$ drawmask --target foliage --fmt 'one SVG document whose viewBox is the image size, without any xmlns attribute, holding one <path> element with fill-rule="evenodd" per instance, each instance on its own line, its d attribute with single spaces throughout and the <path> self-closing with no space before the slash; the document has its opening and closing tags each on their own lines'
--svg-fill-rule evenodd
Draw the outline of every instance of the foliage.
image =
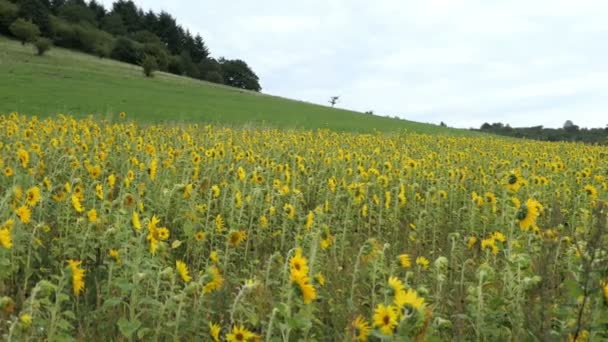
<svg viewBox="0 0 608 342">
<path fill-rule="evenodd" d="M 135 64 L 142 59 L 142 52 L 139 44 L 125 37 L 119 37 L 115 42 L 110 55 L 114 59 L 133 64 Z"/>
<path fill-rule="evenodd" d="M 507 124 L 497 123 L 490 124 L 485 122 L 478 131 L 519 138 L 523 138 L 545 141 L 577 141 L 581 142 L 602 144 L 604 145 L 608 144 L 608 126 L 605 128 L 580 128 L 572 123 L 569 119 L 565 124 L 563 128 L 544 128 L 543 126 L 527 127 L 511 127 Z"/>
<path fill-rule="evenodd" d="M 608 165 L 605 147 L 580 144 L 513 141 L 491 136 L 464 137 L 412 134 L 359 134 L 316 131 L 220 127 L 190 124 L 138 125 L 124 113 L 103 119 L 77 119 L 63 115 L 42 120 L 13 113 L 0 116 L 1 161 L 0 194 L 3 198 L 0 219 L 0 334 L 3 340 L 90 340 L 102 336 L 110 340 L 236 340 L 332 341 L 375 340 L 417 341 L 432 340 L 606 340 L 608 313 L 607 255 Z"/>
<path fill-rule="evenodd" d="M 225 84 L 233 87 L 255 91 L 261 91 L 261 87 L 259 83 L 259 78 L 245 62 L 239 59 L 231 60 L 220 58 L 219 62 L 222 72 L 222 77 L 224 80 Z"/>
<path fill-rule="evenodd" d="M 20 40 L 23 45 L 35 41 L 39 37 L 40 33 L 38 26 L 29 21 L 19 18 L 12 23 L 9 28 L 10 32 L 16 37 Z"/>
<path fill-rule="evenodd" d="M 158 65 L 156 59 L 152 56 L 146 54 L 143 59 L 142 64 L 144 75 L 147 77 L 153 77 L 153 73 L 158 69 Z"/>
<path fill-rule="evenodd" d="M 226 71 L 219 69 L 201 71 L 200 67 L 210 60 L 216 61 L 210 57 L 210 51 L 200 34 L 194 34 L 180 26 L 172 15 L 163 11 L 158 14 L 152 11 L 145 12 L 130 0 L 118 0 L 113 3 L 111 9 L 106 9 L 99 1 L 65 0 L 20 0 L 15 3 L 5 0 L 0 0 L 0 33 L 10 33 L 7 26 L 18 18 L 29 20 L 39 27 L 41 35 L 52 40 L 55 45 L 72 49 L 76 49 L 102 57 L 108 57 L 132 64 L 139 64 L 145 53 L 155 57 L 161 70 L 190 77 L 222 83 L 239 88 L 260 91 L 259 80 L 253 71 L 241 60 L 227 61 Z M 131 44 L 123 39 L 130 39 L 137 44 Z"/>
<path fill-rule="evenodd" d="M 51 49 L 52 45 L 52 43 L 49 39 L 45 38 L 40 38 L 34 43 L 37 53 L 37 55 L 41 56 L 45 54 L 47 51 Z"/>
<path fill-rule="evenodd" d="M 9 26 L 14 22 L 17 17 L 18 11 L 18 6 L 6 0 L 0 0 L 0 33 L 9 34 Z"/>
<path fill-rule="evenodd" d="M 168 120 L 177 120 L 191 122 L 211 122 L 233 125 L 249 124 L 254 126 L 293 127 L 363 132 L 384 131 L 400 132 L 398 131 L 438 133 L 457 135 L 479 135 L 468 130 L 442 129 L 438 126 L 378 116 L 368 116 L 351 111 L 334 109 L 309 103 L 271 96 L 262 96 L 228 87 L 218 87 L 186 78 L 157 73 L 153 81 L 142 77 L 141 67 L 97 58 L 61 48 L 54 49 L 52 58 L 37 59 L 35 63 L 28 63 L 24 56 L 31 54 L 31 47 L 23 46 L 16 41 L 0 37 L 0 48 L 2 59 L 0 68 L 0 93 L 5 97 L 0 103 L 0 111 L 10 112 L 18 108 L 45 117 L 51 112 L 76 113 L 105 113 L 113 110 L 115 101 L 119 101 L 121 109 L 129 112 L 132 118 L 146 122 L 162 122 Z"/>
</svg>

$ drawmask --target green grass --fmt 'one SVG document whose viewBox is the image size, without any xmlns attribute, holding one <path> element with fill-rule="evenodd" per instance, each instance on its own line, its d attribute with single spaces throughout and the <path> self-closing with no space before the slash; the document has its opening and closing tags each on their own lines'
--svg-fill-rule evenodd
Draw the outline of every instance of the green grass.
<svg viewBox="0 0 608 342">
<path fill-rule="evenodd" d="M 312 129 L 325 128 L 340 131 L 362 132 L 406 130 L 427 133 L 472 134 L 468 131 L 451 129 L 433 125 L 370 115 L 245 91 L 160 72 L 152 79 L 145 78 L 140 67 L 55 47 L 43 57 L 35 56 L 31 45 L 23 45 L 0 35 L 0 113 L 18 112 L 30 115 L 46 116 L 61 113 L 82 116 L 93 114 L 102 116 L 125 111 L 130 118 L 147 122 L 157 122 L 172 121 L 209 123 L 225 125 L 247 125 Z"/>
</svg>

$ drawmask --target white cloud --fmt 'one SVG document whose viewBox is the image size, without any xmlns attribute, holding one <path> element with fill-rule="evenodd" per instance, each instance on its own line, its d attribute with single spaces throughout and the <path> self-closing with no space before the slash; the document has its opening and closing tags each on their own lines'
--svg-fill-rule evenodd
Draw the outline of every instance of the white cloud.
<svg viewBox="0 0 608 342">
<path fill-rule="evenodd" d="M 608 85 L 608 47 L 605 43 L 608 36 L 607 1 L 601 0 L 423 0 L 378 0 L 313 0 L 293 2 L 275 0 L 218 2 L 139 0 L 137 4 L 145 9 L 166 10 L 192 31 L 201 33 L 215 56 L 245 59 L 259 75 L 266 93 L 326 104 L 330 95 L 341 95 L 340 106 L 361 111 L 372 109 L 376 113 L 435 123 L 442 121 L 457 127 L 477 126 L 484 122 L 504 122 L 516 126 L 532 125 L 561 126 L 567 118 L 582 126 L 606 126 L 604 112 L 608 106 L 608 97 L 604 95 Z"/>
</svg>

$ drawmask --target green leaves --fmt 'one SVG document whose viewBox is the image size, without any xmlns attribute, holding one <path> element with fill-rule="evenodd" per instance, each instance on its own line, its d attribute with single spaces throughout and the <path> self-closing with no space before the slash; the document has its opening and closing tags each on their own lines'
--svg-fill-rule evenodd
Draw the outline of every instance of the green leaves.
<svg viewBox="0 0 608 342">
<path fill-rule="evenodd" d="M 120 331 L 123 336 L 129 339 L 130 339 L 135 332 L 141 327 L 141 323 L 140 321 L 136 319 L 132 321 L 130 321 L 123 317 L 122 317 L 118 320 L 117 324 Z"/>
</svg>

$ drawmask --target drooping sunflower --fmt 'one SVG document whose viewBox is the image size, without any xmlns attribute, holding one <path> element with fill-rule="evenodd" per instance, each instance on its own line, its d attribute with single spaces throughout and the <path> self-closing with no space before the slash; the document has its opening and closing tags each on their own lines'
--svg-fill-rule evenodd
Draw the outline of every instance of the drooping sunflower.
<svg viewBox="0 0 608 342">
<path fill-rule="evenodd" d="M 401 267 L 405 269 L 410 268 L 411 266 L 411 259 L 409 255 L 407 254 L 402 254 L 398 256 L 398 259 Z"/>
<path fill-rule="evenodd" d="M 309 279 L 306 275 L 302 277 L 298 278 L 295 281 L 296 285 L 297 284 L 301 294 L 304 304 L 309 304 L 314 300 L 318 297 L 317 296 L 316 290 L 312 284 L 310 284 Z"/>
<path fill-rule="evenodd" d="M 369 324 L 362 315 L 358 315 L 352 324 L 355 330 L 355 337 L 357 341 L 367 341 L 371 329 Z"/>
<path fill-rule="evenodd" d="M 73 292 L 77 297 L 84 289 L 85 285 L 84 280 L 85 270 L 81 267 L 82 261 L 71 259 L 67 261 L 72 274 L 72 282 Z"/>
<path fill-rule="evenodd" d="M 224 279 L 220 272 L 219 268 L 215 265 L 211 265 L 208 271 L 208 272 L 211 278 L 211 280 L 204 285 L 203 290 L 203 294 L 207 294 L 212 292 L 221 288 L 224 282 Z"/>
<path fill-rule="evenodd" d="M 428 269 L 430 262 L 428 259 L 422 256 L 416 258 L 416 264 L 421 267 L 421 268 L 425 270 Z"/>
<path fill-rule="evenodd" d="M 186 283 L 191 282 L 192 278 L 189 273 L 188 266 L 182 261 L 177 259 L 176 264 L 176 268 L 177 272 L 183 281 Z"/>
<path fill-rule="evenodd" d="M 388 284 L 391 290 L 391 295 L 396 298 L 397 294 L 404 291 L 405 287 L 405 286 L 401 280 L 396 277 L 391 276 L 388 280 Z"/>
<path fill-rule="evenodd" d="M 219 324 L 215 323 L 209 322 L 209 333 L 212 338 L 213 338 L 214 342 L 218 342 L 220 341 L 220 337 L 221 327 Z"/>
<path fill-rule="evenodd" d="M 230 246 L 235 247 L 239 246 L 242 242 L 246 240 L 247 236 L 247 232 L 243 230 L 240 230 L 236 231 L 231 231 L 228 237 L 228 242 Z"/>
<path fill-rule="evenodd" d="M 0 246 L 1 246 L 7 249 L 11 249 L 13 245 L 12 243 L 11 232 L 10 230 L 6 228 L 2 228 L 1 230 L 0 228 Z"/>
<path fill-rule="evenodd" d="M 397 325 L 397 317 L 398 315 L 397 308 L 392 305 L 386 306 L 380 303 L 376 308 L 374 312 L 373 319 L 374 326 L 378 328 L 383 335 L 392 336 L 395 328 Z"/>
</svg>

